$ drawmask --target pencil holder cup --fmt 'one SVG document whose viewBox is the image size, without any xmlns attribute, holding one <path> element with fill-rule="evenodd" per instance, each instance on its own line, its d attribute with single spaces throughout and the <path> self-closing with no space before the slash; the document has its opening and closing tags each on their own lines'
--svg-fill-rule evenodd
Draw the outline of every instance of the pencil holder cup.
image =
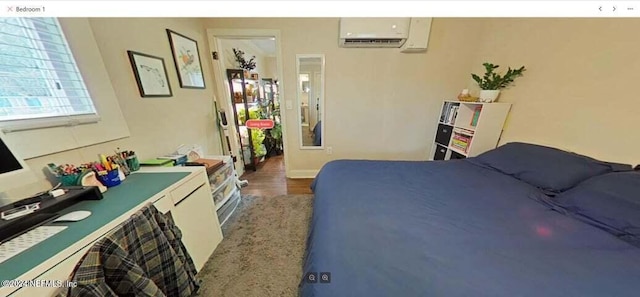
<svg viewBox="0 0 640 297">
<path fill-rule="evenodd" d="M 104 186 L 109 187 L 113 187 L 118 185 L 122 182 L 121 181 L 119 177 L 119 170 L 116 169 L 109 171 L 106 174 L 102 175 L 98 174 L 98 179 Z"/>
<path fill-rule="evenodd" d="M 136 171 L 140 169 L 140 164 L 138 159 L 137 156 L 130 156 L 126 158 L 127 167 L 131 170 L 129 171 L 133 172 Z"/>
<path fill-rule="evenodd" d="M 65 175 L 61 175 L 59 178 L 60 183 L 64 186 L 75 186 L 79 185 L 79 179 L 81 174 L 77 173 L 73 174 Z"/>
</svg>

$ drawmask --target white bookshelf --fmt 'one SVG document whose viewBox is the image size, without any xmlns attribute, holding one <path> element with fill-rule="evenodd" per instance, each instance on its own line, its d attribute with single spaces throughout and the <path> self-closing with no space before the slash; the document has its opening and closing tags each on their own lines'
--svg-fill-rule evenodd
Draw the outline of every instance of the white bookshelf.
<svg viewBox="0 0 640 297">
<path fill-rule="evenodd" d="M 505 121 L 511 107 L 510 103 L 492 103 L 474 102 L 448 101 L 443 102 L 438 120 L 438 126 L 432 147 L 429 157 L 430 160 L 442 160 L 457 159 L 476 156 L 484 152 L 492 149 L 496 147 L 500 138 Z"/>
</svg>

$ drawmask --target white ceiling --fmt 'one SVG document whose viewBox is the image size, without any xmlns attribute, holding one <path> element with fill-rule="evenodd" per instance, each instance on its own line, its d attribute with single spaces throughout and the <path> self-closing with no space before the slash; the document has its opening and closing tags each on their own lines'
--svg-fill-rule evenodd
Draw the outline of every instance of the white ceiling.
<svg viewBox="0 0 640 297">
<path fill-rule="evenodd" d="M 264 53 L 265 56 L 271 57 L 275 57 L 276 55 L 276 46 L 275 39 L 267 38 L 257 38 L 248 40 L 249 41 L 257 48 Z"/>
</svg>

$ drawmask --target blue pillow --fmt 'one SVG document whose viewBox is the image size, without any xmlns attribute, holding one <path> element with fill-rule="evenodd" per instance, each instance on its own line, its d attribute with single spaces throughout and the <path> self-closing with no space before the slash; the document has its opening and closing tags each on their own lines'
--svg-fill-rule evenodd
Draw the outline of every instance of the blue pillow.
<svg viewBox="0 0 640 297">
<path fill-rule="evenodd" d="M 525 143 L 513 142 L 501 146 L 469 160 L 477 164 L 486 166 L 516 178 L 539 188 L 551 195 L 564 191 L 591 177 L 615 171 L 632 170 L 631 165 L 618 164 L 599 161 L 585 156 L 549 147 Z"/>
<path fill-rule="evenodd" d="M 603 229 L 636 245 L 640 245 L 640 172 L 635 171 L 611 173 L 591 178 L 570 190 L 558 195 L 551 201 L 567 213 L 581 220 Z"/>
</svg>

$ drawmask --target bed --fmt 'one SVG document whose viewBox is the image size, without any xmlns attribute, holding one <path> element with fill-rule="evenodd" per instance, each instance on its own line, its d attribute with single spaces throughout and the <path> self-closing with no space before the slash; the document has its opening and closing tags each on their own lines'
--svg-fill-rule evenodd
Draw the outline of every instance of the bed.
<svg viewBox="0 0 640 297">
<path fill-rule="evenodd" d="M 302 297 L 349 296 L 638 296 L 640 289 L 640 245 L 633 243 L 633 232 L 639 231 L 640 225 L 622 230 L 613 223 L 581 210 L 572 203 L 594 191 L 580 186 L 596 177 L 614 174 L 636 174 L 628 187 L 622 186 L 620 197 L 639 193 L 640 175 L 628 166 L 603 162 L 550 148 L 514 142 L 476 158 L 433 162 L 346 160 L 333 161 L 324 165 L 311 186 L 315 195 L 302 279 L 298 290 Z M 638 200 L 626 206 L 628 213 L 640 210 Z M 608 215 L 615 218 L 621 211 L 613 209 Z M 602 183 L 595 183 L 592 188 L 603 189 Z M 592 198 L 598 201 L 602 195 L 594 194 Z M 521 156 L 530 156 L 523 164 Z M 580 160 L 563 160 L 566 156 Z"/>
</svg>

